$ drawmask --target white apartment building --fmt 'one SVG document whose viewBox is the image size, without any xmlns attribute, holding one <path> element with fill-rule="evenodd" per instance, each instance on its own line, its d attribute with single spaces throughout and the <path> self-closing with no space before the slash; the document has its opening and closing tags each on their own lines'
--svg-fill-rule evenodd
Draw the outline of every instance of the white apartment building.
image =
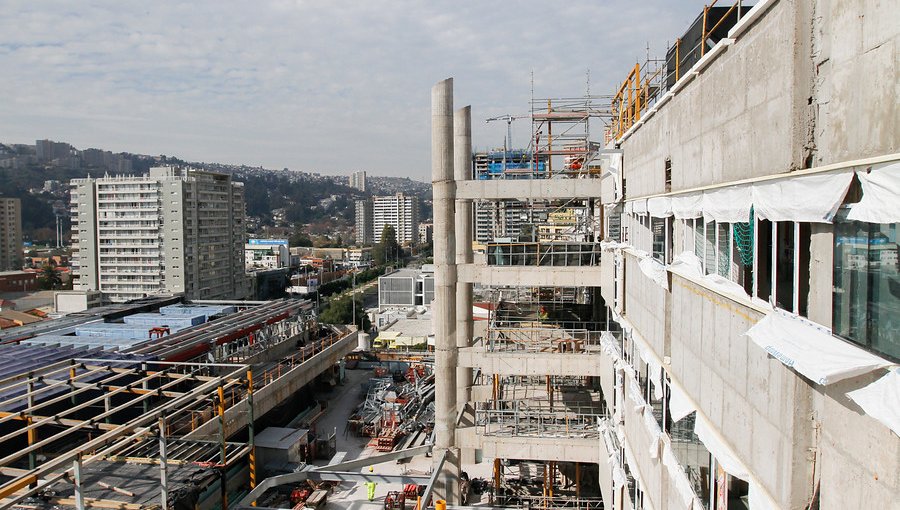
<svg viewBox="0 0 900 510">
<path fill-rule="evenodd" d="M 436 458 L 446 459 L 440 479 L 453 480 L 465 463 L 493 462 L 496 504 L 513 507 L 683 510 L 896 508 L 900 489 L 900 269 L 897 265 L 900 219 L 900 133 L 893 79 L 900 33 L 897 9 L 876 3 L 768 0 L 737 10 L 741 14 L 665 84 L 645 98 L 646 84 L 632 73 L 613 109 L 613 121 L 599 171 L 579 179 L 559 178 L 496 184 L 464 181 L 468 108 L 453 110 L 452 81 L 439 82 L 432 91 L 435 260 Z M 601 257 L 581 257 L 584 242 L 493 243 L 484 256 L 470 253 L 472 202 L 535 199 L 582 202 L 602 223 L 584 222 Z M 472 324 L 472 287 L 493 298 L 491 320 Z M 438 495 L 460 504 L 453 483 L 445 482 Z"/>
<path fill-rule="evenodd" d="M 358 245 L 364 245 L 374 243 L 373 222 L 373 203 L 371 199 L 361 199 L 355 201 L 355 240 Z"/>
<path fill-rule="evenodd" d="M 74 290 L 100 290 L 109 302 L 122 302 L 154 294 L 183 293 L 191 299 L 212 299 L 242 297 L 248 289 L 244 271 L 245 209 L 242 183 L 233 182 L 229 175 L 184 168 L 157 167 L 141 177 L 126 176 L 78 179 L 71 180 Z"/>
<path fill-rule="evenodd" d="M 0 271 L 21 270 L 23 265 L 23 245 L 22 230 L 21 201 L 17 198 L 0 198 Z"/>
<path fill-rule="evenodd" d="M 397 242 L 401 244 L 412 244 L 417 242 L 418 234 L 418 224 L 419 206 L 417 198 L 403 193 L 397 193 L 396 195 L 388 196 L 373 197 L 373 242 L 380 242 L 383 228 L 389 225 L 394 228 L 397 236 Z"/>
<path fill-rule="evenodd" d="M 354 172 L 349 176 L 348 181 L 349 186 L 363 192 L 365 192 L 367 188 L 366 185 L 366 171 L 358 171 Z"/>
</svg>

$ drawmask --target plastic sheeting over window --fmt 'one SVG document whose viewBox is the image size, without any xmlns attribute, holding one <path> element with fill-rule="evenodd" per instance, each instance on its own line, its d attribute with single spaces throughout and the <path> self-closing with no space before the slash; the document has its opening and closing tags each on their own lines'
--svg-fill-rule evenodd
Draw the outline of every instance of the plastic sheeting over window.
<svg viewBox="0 0 900 510">
<path fill-rule="evenodd" d="M 889 428 L 900 437 L 900 368 L 895 367 L 888 374 L 869 385 L 863 388 L 847 393 L 848 397 L 858 404 L 868 415 L 874 418 Z"/>
<path fill-rule="evenodd" d="M 853 177 L 853 172 L 841 171 L 839 172 L 818 174 L 754 183 L 752 187 L 752 202 L 758 218 L 773 221 L 818 222 L 829 223 L 844 199 Z"/>
<path fill-rule="evenodd" d="M 730 223 L 745 222 L 749 220 L 752 203 L 750 185 L 740 185 L 705 191 L 702 198 L 702 213 L 707 224 L 712 221 Z"/>
<path fill-rule="evenodd" d="M 633 200 L 633 210 L 634 214 L 642 216 L 647 214 L 647 200 L 643 199 Z"/>
<path fill-rule="evenodd" d="M 785 365 L 820 385 L 826 385 L 844 379 L 864 374 L 891 365 L 888 361 L 848 344 L 809 322 L 787 314 L 775 309 L 745 333 L 756 344 Z"/>
<path fill-rule="evenodd" d="M 673 422 L 678 422 L 696 410 L 695 408 L 687 396 L 680 387 L 674 384 L 669 385 L 670 391 L 670 396 L 668 408 Z"/>
<path fill-rule="evenodd" d="M 702 216 L 702 193 L 690 193 L 671 198 L 671 209 L 676 219 L 692 219 Z"/>
<path fill-rule="evenodd" d="M 777 178 L 670 196 L 654 197 L 626 202 L 626 212 L 641 215 L 648 213 L 652 216 L 662 218 L 673 215 L 678 219 L 692 219 L 703 215 L 705 222 L 742 223 L 749 221 L 751 207 L 755 208 L 759 219 L 817 223 L 830 223 L 846 194 L 855 173 L 849 168 L 827 172 L 795 176 L 788 174 Z M 900 163 L 893 163 L 875 169 L 856 172 L 863 189 L 863 199 L 854 206 L 849 219 L 874 223 L 900 223 L 900 202 L 896 198 L 900 193 Z"/>
<path fill-rule="evenodd" d="M 858 171 L 857 175 L 861 184 L 863 195 L 859 203 L 853 205 L 847 217 L 851 220 L 873 223 L 900 223 L 900 174 L 900 163 L 894 163 L 869 171 Z"/>
<path fill-rule="evenodd" d="M 647 209 L 650 216 L 657 218 L 664 218 L 672 216 L 672 200 L 668 197 L 655 197 L 647 200 Z"/>
</svg>

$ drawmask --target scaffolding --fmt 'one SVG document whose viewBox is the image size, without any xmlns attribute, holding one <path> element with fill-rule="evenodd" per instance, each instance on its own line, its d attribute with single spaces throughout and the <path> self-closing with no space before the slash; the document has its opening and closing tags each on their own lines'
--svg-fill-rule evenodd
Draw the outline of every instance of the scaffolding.
<svg viewBox="0 0 900 510">
<path fill-rule="evenodd" d="M 587 93 L 585 96 L 568 98 L 544 98 L 531 100 L 532 138 L 530 145 L 535 160 L 540 161 L 542 157 L 546 162 L 546 178 L 573 177 L 599 177 L 600 167 L 594 163 L 602 148 L 600 143 L 591 140 L 591 119 L 597 119 L 607 126 L 612 117 L 612 113 L 609 107 L 611 96 L 593 96 Z"/>
</svg>

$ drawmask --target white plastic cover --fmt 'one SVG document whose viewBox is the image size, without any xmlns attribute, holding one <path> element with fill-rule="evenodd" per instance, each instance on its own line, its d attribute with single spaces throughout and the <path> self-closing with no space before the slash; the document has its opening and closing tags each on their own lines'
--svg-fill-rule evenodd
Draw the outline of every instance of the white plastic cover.
<svg viewBox="0 0 900 510">
<path fill-rule="evenodd" d="M 748 222 L 750 217 L 751 201 L 751 190 L 749 185 L 739 185 L 704 191 L 702 199 L 702 210 L 705 223 L 712 221 L 731 223 Z"/>
<path fill-rule="evenodd" d="M 672 384 L 670 386 L 670 392 L 669 409 L 673 422 L 677 422 L 696 410 L 686 395 L 679 386 Z"/>
<path fill-rule="evenodd" d="M 760 182 L 752 184 L 752 200 L 755 212 L 759 218 L 774 221 L 820 222 L 826 223 L 830 222 L 842 202 L 852 180 L 853 172 L 846 171 L 810 175 Z M 896 193 L 893 201 L 896 202 Z"/>
<path fill-rule="evenodd" d="M 855 402 L 870 416 L 874 418 L 889 428 L 900 437 L 900 367 L 894 367 L 888 374 L 867 386 L 857 390 L 847 393 L 848 397 Z"/>
<path fill-rule="evenodd" d="M 668 276 L 666 266 L 652 257 L 648 256 L 639 261 L 639 266 L 642 272 L 645 275 L 665 290 L 669 290 L 668 285 Z"/>
<path fill-rule="evenodd" d="M 666 442 L 663 448 L 662 459 L 663 465 L 667 468 L 670 479 L 674 481 L 674 486 L 678 493 L 685 508 L 690 508 L 695 497 L 694 490 L 683 468 L 682 469 L 676 458 L 670 444 Z"/>
<path fill-rule="evenodd" d="M 643 215 L 647 213 L 647 199 L 638 199 L 633 201 L 633 207 L 635 215 Z"/>
<path fill-rule="evenodd" d="M 694 432 L 712 455 L 727 473 L 743 480 L 748 480 L 749 474 L 744 465 L 737 458 L 734 454 L 730 446 L 721 441 L 718 435 L 714 433 L 703 417 L 698 415 L 695 422 Z"/>
<path fill-rule="evenodd" d="M 671 202 L 672 211 L 676 219 L 692 219 L 702 216 L 702 193 L 689 193 L 684 195 L 672 197 Z"/>
<path fill-rule="evenodd" d="M 900 163 L 895 163 L 868 171 L 860 171 L 856 173 L 862 187 L 863 195 L 859 203 L 853 205 L 848 215 L 848 219 L 873 223 L 895 223 L 900 222 L 900 177 Z"/>
<path fill-rule="evenodd" d="M 834 337 L 827 331 L 807 321 L 775 309 L 745 333 L 756 344 L 788 367 L 793 369 L 819 385 L 826 385 L 844 379 L 867 373 L 879 368 L 890 366 L 890 362 Z"/>
<path fill-rule="evenodd" d="M 658 218 L 664 218 L 672 216 L 672 200 L 668 197 L 654 197 L 647 200 L 647 209 L 650 216 Z"/>
</svg>

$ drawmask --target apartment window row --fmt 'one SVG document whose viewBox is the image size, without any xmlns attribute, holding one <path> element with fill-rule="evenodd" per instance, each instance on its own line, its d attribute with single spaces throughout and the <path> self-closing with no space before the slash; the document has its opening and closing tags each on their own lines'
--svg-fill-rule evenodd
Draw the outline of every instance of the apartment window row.
<svg viewBox="0 0 900 510">
<path fill-rule="evenodd" d="M 619 215 L 610 215 L 607 224 L 607 239 L 633 242 L 640 248 L 650 248 L 653 258 L 665 264 L 673 260 L 673 222 L 682 221 L 683 231 L 681 251 L 693 252 L 699 260 L 704 274 L 715 274 L 741 285 L 748 295 L 800 316 L 808 317 L 812 255 L 811 251 L 813 224 L 805 222 L 761 220 L 751 212 L 750 221 L 738 223 L 706 221 L 702 218 L 682 220 L 641 217 L 633 218 L 632 227 L 641 226 L 650 238 L 636 234 L 632 240 Z M 880 224 L 852 221 L 847 216 L 850 208 L 844 205 L 832 221 L 833 249 L 831 316 L 833 333 L 866 348 L 896 360 L 900 358 L 900 301 L 900 248 L 898 244 L 898 223 Z"/>
</svg>

